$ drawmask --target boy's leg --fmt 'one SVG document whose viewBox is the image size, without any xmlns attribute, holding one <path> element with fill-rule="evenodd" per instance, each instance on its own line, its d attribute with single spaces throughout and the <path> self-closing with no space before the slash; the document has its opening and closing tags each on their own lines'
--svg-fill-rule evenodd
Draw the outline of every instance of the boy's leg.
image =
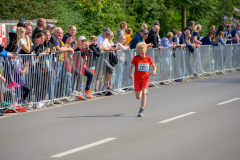
<svg viewBox="0 0 240 160">
<path fill-rule="evenodd" d="M 142 88 L 142 94 L 141 105 L 141 109 L 144 109 L 146 104 L 146 99 L 147 89 L 146 88 Z"/>
<path fill-rule="evenodd" d="M 138 116 L 141 117 L 143 117 L 143 113 L 146 103 L 146 97 L 149 83 L 149 79 L 145 80 L 143 80 L 143 81 L 139 83 L 135 83 L 135 89 L 137 88 L 136 92 L 137 91 L 139 91 L 135 93 L 137 99 L 143 98 L 141 100 L 141 108 L 140 108 Z"/>
<path fill-rule="evenodd" d="M 142 91 L 137 91 L 139 92 L 135 92 L 136 99 L 140 99 L 142 95 Z"/>
</svg>

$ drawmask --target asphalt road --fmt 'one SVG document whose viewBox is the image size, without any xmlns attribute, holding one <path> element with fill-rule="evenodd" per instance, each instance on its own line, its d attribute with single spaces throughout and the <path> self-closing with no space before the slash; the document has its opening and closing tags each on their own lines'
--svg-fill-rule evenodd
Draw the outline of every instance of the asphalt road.
<svg viewBox="0 0 240 160">
<path fill-rule="evenodd" d="M 136 100 L 133 92 L 126 93 L 122 96 L 102 98 L 95 101 L 83 102 L 79 102 L 62 107 L 47 109 L 43 109 L 38 111 L 0 119 L 0 160 L 49 160 L 53 159 L 80 160 L 179 160 L 240 160 L 240 73 L 223 76 L 213 77 L 202 80 L 198 80 L 188 83 L 181 83 L 175 86 L 167 86 L 160 88 L 149 88 L 149 93 L 147 97 L 147 104 L 142 118 L 137 116 L 140 105 L 140 100 Z"/>
</svg>

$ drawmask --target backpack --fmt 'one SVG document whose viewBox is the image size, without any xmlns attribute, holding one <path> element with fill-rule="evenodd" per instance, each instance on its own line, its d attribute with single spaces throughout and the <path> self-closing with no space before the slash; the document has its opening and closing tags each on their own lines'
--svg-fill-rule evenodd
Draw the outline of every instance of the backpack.
<svg viewBox="0 0 240 160">
<path fill-rule="evenodd" d="M 6 51 L 12 52 L 16 52 L 18 48 L 17 39 L 17 34 L 13 32 L 9 32 L 9 37 L 10 41 L 8 47 L 7 45 Z"/>
</svg>

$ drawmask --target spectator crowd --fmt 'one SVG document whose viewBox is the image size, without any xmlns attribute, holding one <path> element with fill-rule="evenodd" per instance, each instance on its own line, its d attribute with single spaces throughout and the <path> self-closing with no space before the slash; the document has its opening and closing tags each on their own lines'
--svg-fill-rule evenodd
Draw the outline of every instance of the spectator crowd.
<svg viewBox="0 0 240 160">
<path fill-rule="evenodd" d="M 117 31 L 117 41 L 113 42 L 114 35 L 110 28 L 105 28 L 101 34 L 96 36 L 92 35 L 88 41 L 84 36 L 76 37 L 77 27 L 73 25 L 69 25 L 67 33 L 64 33 L 61 27 L 57 27 L 52 24 L 47 24 L 45 19 L 39 17 L 35 29 L 31 22 L 26 23 L 22 17 L 9 34 L 9 41 L 1 43 L 0 50 L 0 55 L 3 59 L 2 64 L 4 69 L 2 75 L 0 75 L 1 83 L 1 106 L 7 106 L 12 105 L 6 99 L 3 91 L 5 87 L 17 93 L 16 103 L 27 103 L 32 100 L 29 99 L 31 93 L 34 92 L 36 102 L 43 101 L 48 93 L 49 100 L 54 97 L 58 98 L 63 95 L 84 101 L 85 97 L 94 98 L 90 90 L 94 75 L 97 76 L 95 84 L 95 93 L 101 95 L 100 83 L 102 76 L 99 72 L 95 74 L 88 68 L 92 65 L 87 64 L 86 59 L 90 58 L 94 61 L 102 56 L 103 51 L 109 51 L 109 60 L 106 64 L 106 72 L 103 90 L 107 90 L 111 91 L 115 89 L 119 93 L 125 92 L 120 86 L 124 71 L 123 66 L 125 62 L 125 54 L 115 54 L 119 50 L 126 52 L 131 49 L 135 49 L 138 43 L 143 42 L 147 43 L 147 48 L 157 48 L 161 51 L 164 47 L 175 48 L 183 48 L 187 47 L 192 54 L 195 48 L 205 45 L 210 45 L 219 46 L 227 44 L 240 44 L 240 24 L 235 29 L 228 25 L 225 30 L 224 25 L 220 25 L 216 31 L 213 25 L 208 34 L 201 39 L 200 32 L 203 27 L 199 24 L 195 25 L 195 21 L 190 21 L 187 27 L 182 31 L 173 29 L 167 33 L 165 37 L 160 38 L 159 34 L 160 28 L 160 23 L 156 21 L 148 32 L 148 26 L 144 23 L 134 37 L 132 37 L 133 31 L 126 22 L 120 23 L 120 27 Z M 54 60 L 52 60 L 52 64 L 54 71 L 54 76 L 51 76 L 52 71 L 47 65 L 48 59 L 50 54 L 54 54 Z M 86 76 L 86 83 L 84 93 L 80 93 L 82 82 L 80 74 Z M 114 88 L 110 84 L 110 80 L 115 70 L 115 75 Z M 36 54 L 35 60 L 27 57 L 30 54 Z M 55 86 L 53 91 L 49 86 L 50 83 Z M 62 103 L 58 100 L 55 100 L 54 103 Z M 62 86 L 65 91 L 59 91 Z M 41 109 L 41 103 L 36 106 Z M 26 77 L 35 77 L 30 80 Z"/>
</svg>

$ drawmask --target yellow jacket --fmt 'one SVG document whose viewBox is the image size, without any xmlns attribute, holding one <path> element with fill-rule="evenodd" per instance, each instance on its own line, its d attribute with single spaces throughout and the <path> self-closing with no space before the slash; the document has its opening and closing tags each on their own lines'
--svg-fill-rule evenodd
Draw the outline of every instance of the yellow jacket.
<svg viewBox="0 0 240 160">
<path fill-rule="evenodd" d="M 129 44 L 132 39 L 130 35 L 127 34 L 125 35 L 126 39 L 126 45 L 130 45 Z"/>
</svg>

